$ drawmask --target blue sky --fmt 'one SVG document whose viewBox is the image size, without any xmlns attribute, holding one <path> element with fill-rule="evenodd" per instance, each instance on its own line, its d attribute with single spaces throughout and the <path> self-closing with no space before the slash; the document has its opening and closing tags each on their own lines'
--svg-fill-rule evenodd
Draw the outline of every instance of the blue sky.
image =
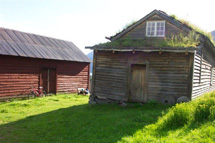
<svg viewBox="0 0 215 143">
<path fill-rule="evenodd" d="M 90 46 L 106 41 L 105 36 L 109 36 L 113 35 L 124 27 L 124 26 L 132 21 L 140 19 L 150 12 L 155 9 L 162 10 L 170 14 L 174 14 L 183 19 L 190 21 L 204 30 L 209 32 L 215 29 L 214 9 L 215 1 L 211 0 L 178 0 L 176 1 L 170 0 L 107 0 L 38 0 L 0 0 L 0 27 L 10 28 L 26 32 L 38 34 L 71 41 L 75 44 L 85 53 L 91 52 L 83 47 Z"/>
</svg>

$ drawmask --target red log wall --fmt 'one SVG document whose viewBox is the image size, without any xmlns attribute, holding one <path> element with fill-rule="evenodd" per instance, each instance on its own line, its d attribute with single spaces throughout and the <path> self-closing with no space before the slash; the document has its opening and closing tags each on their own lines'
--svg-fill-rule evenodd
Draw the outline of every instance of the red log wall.
<svg viewBox="0 0 215 143">
<path fill-rule="evenodd" d="M 9 56 L 4 56 L 0 55 L 0 98 L 4 96 L 14 96 L 25 95 L 29 93 L 32 86 L 38 87 L 40 86 L 40 82 L 41 72 L 42 68 L 56 68 L 56 80 L 57 78 L 56 88 L 57 92 L 70 92 L 72 93 L 77 92 L 77 88 L 82 87 L 84 88 L 89 87 L 89 68 L 90 64 L 88 63 L 74 62 L 64 61 L 50 60 L 38 59 L 28 58 Z"/>
</svg>

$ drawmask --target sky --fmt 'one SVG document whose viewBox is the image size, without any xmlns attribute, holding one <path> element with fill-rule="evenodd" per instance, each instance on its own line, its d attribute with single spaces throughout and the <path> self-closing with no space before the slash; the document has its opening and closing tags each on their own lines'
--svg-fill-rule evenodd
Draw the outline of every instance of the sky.
<svg viewBox="0 0 215 143">
<path fill-rule="evenodd" d="M 215 0 L 176 0 L 178 1 L 170 0 L 100 0 L 0 0 L 0 27 L 8 28 L 25 32 L 32 33 L 64 40 L 71 41 L 86 54 L 90 52 L 90 50 L 84 48 L 87 46 L 92 46 L 99 43 L 108 42 L 105 38 L 114 35 L 125 27 L 125 26 L 133 21 L 137 21 L 155 9 L 164 11 L 168 14 L 174 14 L 179 18 L 187 20 L 208 32 L 215 30 L 215 13 L 214 15 L 215 7 Z"/>
</svg>

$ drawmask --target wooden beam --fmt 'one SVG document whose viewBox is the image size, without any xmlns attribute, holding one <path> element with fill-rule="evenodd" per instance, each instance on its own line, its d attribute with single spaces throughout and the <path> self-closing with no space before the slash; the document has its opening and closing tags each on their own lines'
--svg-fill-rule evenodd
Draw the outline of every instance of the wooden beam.
<svg viewBox="0 0 215 143">
<path fill-rule="evenodd" d="M 195 53 L 193 54 L 189 54 L 188 59 L 189 65 L 188 80 L 188 92 L 187 90 L 188 94 L 188 97 L 191 101 L 192 99 L 192 95 L 193 85 L 193 81 L 194 69 L 194 65 Z"/>
<path fill-rule="evenodd" d="M 96 61 L 97 56 L 96 52 L 97 50 L 94 51 L 93 61 L 93 65 L 92 78 L 91 92 L 91 93 L 90 97 L 93 98 L 95 97 L 95 92 L 94 94 L 95 88 L 95 75 Z"/>
</svg>

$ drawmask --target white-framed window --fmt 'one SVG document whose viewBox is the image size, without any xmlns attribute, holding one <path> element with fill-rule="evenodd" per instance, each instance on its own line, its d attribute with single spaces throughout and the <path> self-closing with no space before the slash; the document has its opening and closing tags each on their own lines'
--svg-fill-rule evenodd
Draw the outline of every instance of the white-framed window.
<svg viewBox="0 0 215 143">
<path fill-rule="evenodd" d="M 148 23 L 147 21 L 146 32 L 146 36 L 149 37 L 164 37 L 165 35 L 165 21 L 149 21 Z"/>
</svg>

